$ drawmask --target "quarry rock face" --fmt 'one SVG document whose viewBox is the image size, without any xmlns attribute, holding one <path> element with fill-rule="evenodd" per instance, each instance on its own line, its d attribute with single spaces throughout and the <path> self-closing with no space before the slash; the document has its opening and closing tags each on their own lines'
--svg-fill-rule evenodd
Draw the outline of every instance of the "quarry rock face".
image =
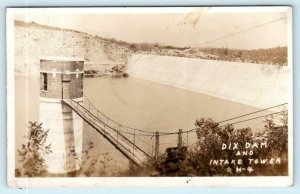
<svg viewBox="0 0 300 194">
<path fill-rule="evenodd" d="M 126 61 L 129 54 L 130 56 L 130 50 L 127 48 L 104 40 L 99 37 L 87 34 L 87 33 L 45 26 L 37 25 L 28 25 L 25 23 L 15 22 L 15 56 L 14 61 L 15 65 L 15 69 L 18 73 L 39 74 L 39 61 L 41 56 L 56 56 L 84 58 L 85 63 L 92 63 L 94 64 L 112 61 Z"/>
</svg>

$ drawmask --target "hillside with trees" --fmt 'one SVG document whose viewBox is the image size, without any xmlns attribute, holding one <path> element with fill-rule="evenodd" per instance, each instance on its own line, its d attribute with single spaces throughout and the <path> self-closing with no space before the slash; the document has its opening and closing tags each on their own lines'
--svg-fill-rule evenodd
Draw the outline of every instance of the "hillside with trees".
<svg viewBox="0 0 300 194">
<path fill-rule="evenodd" d="M 243 62 L 260 63 L 264 64 L 283 65 L 287 65 L 287 47 L 278 47 L 280 46 L 272 48 L 265 49 L 245 50 L 240 49 L 218 48 L 200 48 L 199 50 L 205 53 L 206 53 L 218 56 L 218 58 L 225 60 L 238 60 Z"/>
<path fill-rule="evenodd" d="M 107 38 L 70 29 L 66 29 L 42 25 L 32 22 L 28 23 L 21 21 L 15 21 L 15 70 L 21 73 L 23 72 L 38 73 L 39 61 L 42 56 L 54 56 L 77 57 L 83 58 L 86 63 L 95 64 L 106 62 L 122 62 L 126 63 L 128 58 L 133 54 L 146 54 L 168 56 L 207 59 L 214 60 L 231 61 L 266 64 L 279 65 L 287 65 L 287 47 L 278 47 L 262 49 L 250 50 L 223 48 L 182 47 L 178 47 L 170 45 L 166 45 L 159 43 L 131 43 L 113 38 Z"/>
<path fill-rule="evenodd" d="M 109 39 L 102 37 L 100 38 L 117 45 L 123 46 L 129 49 L 134 53 L 152 54 L 161 55 L 183 57 L 200 58 L 218 60 L 243 62 L 264 64 L 277 65 L 287 65 L 287 54 L 288 50 L 287 46 L 279 47 L 281 46 L 271 48 L 251 49 L 253 50 L 241 49 L 222 48 L 202 47 L 178 47 L 170 45 L 164 45 L 157 43 L 130 43 L 123 41 L 114 39 L 114 38 Z"/>
</svg>

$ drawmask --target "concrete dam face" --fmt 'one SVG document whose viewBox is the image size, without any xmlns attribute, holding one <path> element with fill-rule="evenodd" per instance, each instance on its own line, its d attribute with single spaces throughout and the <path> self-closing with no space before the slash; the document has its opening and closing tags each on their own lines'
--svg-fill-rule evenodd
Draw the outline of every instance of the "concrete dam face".
<svg viewBox="0 0 300 194">
<path fill-rule="evenodd" d="M 129 75 L 135 77 L 168 85 L 193 91 L 236 102 L 261 108 L 265 108 L 288 102 L 289 98 L 289 80 L 291 71 L 288 66 L 280 66 L 237 62 L 213 60 L 167 56 L 147 55 L 133 55 L 128 61 L 128 71 Z"/>
</svg>

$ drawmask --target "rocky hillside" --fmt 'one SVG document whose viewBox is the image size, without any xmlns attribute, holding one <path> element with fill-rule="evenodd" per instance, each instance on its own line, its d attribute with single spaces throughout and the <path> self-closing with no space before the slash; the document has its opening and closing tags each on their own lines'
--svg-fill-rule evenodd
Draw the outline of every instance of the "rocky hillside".
<svg viewBox="0 0 300 194">
<path fill-rule="evenodd" d="M 232 49 L 224 48 L 178 47 L 167 45 L 162 45 L 158 43 L 130 43 L 112 38 L 107 38 L 91 35 L 86 33 L 73 30 L 47 26 L 38 24 L 33 22 L 29 23 L 19 21 L 15 21 L 15 71 L 21 73 L 39 73 L 39 59 L 44 56 L 53 56 L 76 57 L 84 58 L 86 64 L 97 64 L 105 62 L 126 62 L 129 57 L 134 53 L 156 55 L 182 57 L 207 59 L 223 61 L 234 61 L 252 63 L 280 65 L 287 65 L 287 47 L 278 47 L 265 49 L 251 50 Z"/>
<path fill-rule="evenodd" d="M 21 73 L 37 73 L 39 70 L 39 61 L 42 56 L 54 56 L 77 57 L 84 58 L 85 62 L 95 64 L 109 61 L 112 62 L 125 62 L 132 52 L 130 49 L 124 46 L 113 43 L 99 37 L 77 31 L 46 26 L 33 23 L 27 23 L 20 21 L 15 21 L 15 71 Z"/>
</svg>

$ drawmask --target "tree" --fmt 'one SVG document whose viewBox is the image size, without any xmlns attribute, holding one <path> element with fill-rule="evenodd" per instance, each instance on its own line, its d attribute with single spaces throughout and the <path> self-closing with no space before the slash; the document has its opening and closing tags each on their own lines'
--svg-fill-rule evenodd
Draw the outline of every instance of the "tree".
<svg viewBox="0 0 300 194">
<path fill-rule="evenodd" d="M 250 166 L 249 161 L 249 156 L 245 155 L 246 156 L 241 155 L 237 156 L 237 150 L 227 149 L 222 150 L 220 145 L 223 143 L 227 143 L 227 145 L 234 142 L 240 145 L 243 145 L 237 149 L 242 151 L 245 150 L 243 146 L 247 143 L 251 144 L 255 143 L 259 144 L 265 142 L 267 146 L 263 149 L 253 148 L 253 154 L 251 158 L 264 159 L 266 158 L 279 157 L 282 161 L 280 165 L 270 166 L 256 164 L 254 174 L 261 175 L 265 173 L 268 175 L 286 175 L 288 166 L 287 163 L 288 157 L 288 112 L 283 110 L 278 122 L 272 117 L 265 119 L 265 132 L 254 134 L 250 128 L 234 129 L 232 125 L 221 126 L 210 118 L 206 119 L 202 118 L 196 121 L 197 133 L 198 140 L 194 150 L 190 151 L 191 159 L 190 165 L 196 170 L 196 175 L 245 175 L 245 174 L 235 172 L 236 168 L 229 164 L 228 167 L 232 170 L 227 172 L 226 172 L 222 166 L 209 166 L 209 159 L 223 159 L 225 158 L 229 160 L 239 158 L 243 161 L 241 167 L 247 168 L 247 166 Z"/>
<path fill-rule="evenodd" d="M 187 150 L 185 159 L 179 163 L 177 174 L 179 176 L 212 176 L 237 175 L 235 166 L 232 164 L 227 165 L 232 170 L 227 172 L 227 167 L 224 170 L 224 166 L 211 166 L 210 163 L 211 160 L 222 159 L 236 159 L 236 150 L 228 149 L 222 151 L 222 143 L 238 143 L 240 146 L 245 145 L 246 142 L 252 142 L 252 132 L 250 128 L 234 129 L 232 125 L 221 126 L 210 118 L 201 118 L 195 122 L 197 138 L 197 141 L 195 145 Z M 166 156 L 161 156 L 154 164 L 150 162 L 150 166 L 154 166 L 159 173 L 167 176 L 173 175 L 167 172 L 164 164 L 166 160 Z M 247 162 L 247 158 L 242 156 L 238 158 L 240 158 L 244 161 L 246 167 Z"/>
<path fill-rule="evenodd" d="M 241 58 L 243 54 L 241 50 L 239 50 L 237 54 L 237 57 Z"/>
<path fill-rule="evenodd" d="M 197 120 L 195 124 L 197 128 L 197 136 L 198 140 L 194 148 L 189 153 L 192 159 L 190 165 L 196 170 L 195 174 L 203 176 L 222 175 L 231 175 L 226 171 L 224 171 L 224 167 L 220 166 L 215 166 L 213 167 L 209 165 L 211 159 L 221 159 L 225 158 L 229 160 L 236 158 L 234 150 L 230 149 L 222 150 L 222 143 L 238 143 L 239 147 L 245 144 L 245 142 L 252 142 L 252 132 L 250 128 L 234 129 L 232 125 L 221 126 L 216 122 L 209 118 L 208 119 L 202 118 Z M 231 173 L 235 174 L 235 168 L 230 163 L 229 166 L 232 170 Z M 241 159 L 246 161 L 246 158 L 241 157 Z"/>
<path fill-rule="evenodd" d="M 51 149 L 51 144 L 45 146 L 49 131 L 50 130 L 45 131 L 42 127 L 42 123 L 38 124 L 36 123 L 38 122 L 29 122 L 28 129 L 27 142 L 26 144 L 22 144 L 22 148 L 18 150 L 19 156 L 21 157 L 20 162 L 23 164 L 21 172 L 21 175 L 32 177 L 37 176 L 42 176 L 46 174 L 47 172 L 47 166 L 45 163 L 44 156 L 49 154 L 52 152 Z"/>
<path fill-rule="evenodd" d="M 228 48 L 224 48 L 224 55 L 227 56 L 229 51 Z"/>
<path fill-rule="evenodd" d="M 275 123 L 273 117 L 266 118 L 264 122 L 265 122 L 265 132 L 267 135 L 269 147 L 268 151 L 271 156 L 271 154 L 275 154 L 282 157 L 287 157 L 288 149 L 288 113 L 287 111 L 283 111 L 279 116 L 279 122 Z"/>
<path fill-rule="evenodd" d="M 287 175 L 288 171 L 288 111 L 283 111 L 279 118 L 279 120 L 272 117 L 265 119 L 265 131 L 253 133 L 249 127 L 236 129 L 231 125 L 223 125 L 221 126 L 210 118 L 203 118 L 196 120 L 195 124 L 196 128 L 197 139 L 196 143 L 188 148 L 187 155 L 184 160 L 180 163 L 176 172 L 176 176 L 227 176 L 260 175 L 281 175 L 279 176 Z M 146 162 L 145 167 L 151 171 L 157 171 L 159 175 L 170 176 L 175 176 L 167 172 L 166 159 L 165 153 L 164 155 L 159 156 L 158 160 L 154 160 L 154 158 Z M 273 158 L 281 158 L 281 163 L 275 165 L 255 164 L 251 163 L 249 159 L 253 160 L 254 159 L 270 159 Z M 236 161 L 240 159 L 241 163 L 233 163 L 229 162 L 225 164 L 224 160 L 231 161 Z M 250 148 L 245 145 L 257 145 L 257 147 L 253 146 Z M 258 147 L 258 145 L 265 145 L 265 147 Z M 236 149 L 233 148 L 235 143 L 237 145 Z M 212 161 L 217 161 L 215 166 Z M 247 169 L 244 171 L 240 171 L 240 169 Z M 253 170 L 249 173 L 248 169 Z M 223 165 L 219 162 L 222 160 Z"/>
</svg>

